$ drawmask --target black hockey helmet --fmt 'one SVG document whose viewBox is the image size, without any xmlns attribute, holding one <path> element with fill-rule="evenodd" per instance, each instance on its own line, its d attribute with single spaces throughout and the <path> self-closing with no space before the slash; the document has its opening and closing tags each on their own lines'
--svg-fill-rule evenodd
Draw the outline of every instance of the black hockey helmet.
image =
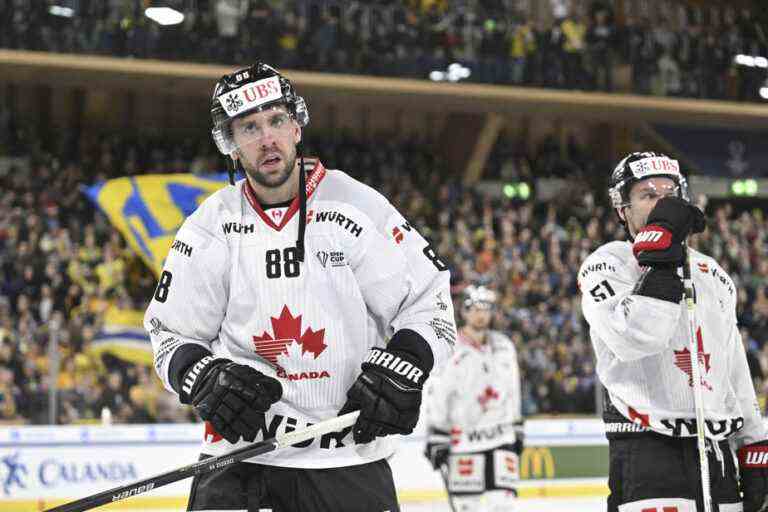
<svg viewBox="0 0 768 512">
<path fill-rule="evenodd" d="M 618 210 L 630 204 L 629 194 L 633 185 L 643 179 L 654 177 L 667 177 L 672 179 L 678 187 L 678 196 L 684 200 L 690 202 L 689 191 L 687 181 L 681 172 L 678 161 L 661 153 L 651 152 L 633 152 L 622 159 L 616 166 L 613 171 L 610 179 L 608 191 L 612 207 Z"/>
<path fill-rule="evenodd" d="M 304 99 L 297 95 L 291 82 L 272 67 L 262 62 L 258 62 L 250 66 L 221 77 L 215 86 L 212 97 L 211 112 L 213 126 L 212 135 L 217 147 L 221 153 L 228 157 L 237 149 L 231 130 L 232 120 L 249 113 L 262 111 L 278 104 L 285 105 L 289 113 L 302 128 L 309 123 L 309 113 Z"/>
</svg>

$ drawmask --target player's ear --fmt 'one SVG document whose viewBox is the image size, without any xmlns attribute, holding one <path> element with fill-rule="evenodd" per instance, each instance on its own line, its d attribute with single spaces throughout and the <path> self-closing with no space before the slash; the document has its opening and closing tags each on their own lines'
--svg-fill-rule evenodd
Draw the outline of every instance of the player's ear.
<svg viewBox="0 0 768 512">
<path fill-rule="evenodd" d="M 619 216 L 621 220 L 625 222 L 627 221 L 625 211 L 625 207 L 622 207 L 617 210 Z"/>
</svg>

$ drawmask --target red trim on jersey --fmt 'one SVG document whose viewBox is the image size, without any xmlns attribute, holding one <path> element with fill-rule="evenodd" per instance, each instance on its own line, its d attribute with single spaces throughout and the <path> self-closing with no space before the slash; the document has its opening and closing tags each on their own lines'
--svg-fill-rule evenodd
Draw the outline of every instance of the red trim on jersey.
<svg viewBox="0 0 768 512">
<path fill-rule="evenodd" d="M 458 333 L 458 340 L 464 344 L 473 348 L 479 351 L 484 351 L 487 344 L 488 343 L 481 343 L 477 341 L 467 334 L 460 330 Z M 486 334 L 486 342 L 487 342 L 487 332 Z"/>
<path fill-rule="evenodd" d="M 628 409 L 629 416 L 629 420 L 635 423 L 639 423 L 642 427 L 650 427 L 649 418 L 649 414 L 644 414 L 640 413 L 631 406 Z"/>
<path fill-rule="evenodd" d="M 275 224 L 273 220 L 263 210 L 249 181 L 246 179 L 243 188 L 245 196 L 249 203 L 255 211 L 268 226 L 277 231 L 281 231 L 283 227 L 287 224 L 299 208 L 299 201 L 298 197 L 294 198 L 279 224 Z M 312 169 L 307 176 L 306 181 L 306 191 L 307 201 L 312 196 L 314 192 L 326 175 L 326 170 L 318 158 Z M 309 160 L 305 158 L 305 162 Z"/>
</svg>

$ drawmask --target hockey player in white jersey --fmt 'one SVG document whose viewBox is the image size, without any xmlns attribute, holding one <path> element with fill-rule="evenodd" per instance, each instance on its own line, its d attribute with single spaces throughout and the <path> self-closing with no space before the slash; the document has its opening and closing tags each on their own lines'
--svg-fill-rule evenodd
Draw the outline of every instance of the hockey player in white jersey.
<svg viewBox="0 0 768 512">
<path fill-rule="evenodd" d="M 154 348 L 156 370 L 166 387 L 185 404 L 192 404 L 207 426 L 201 457 L 220 455 L 251 442 L 299 429 L 345 412 L 361 410 L 355 426 L 194 478 L 188 510 L 359 511 L 399 511 L 391 470 L 386 460 L 394 450 L 391 434 L 411 434 L 418 418 L 423 384 L 433 367 L 450 358 L 456 334 L 449 294 L 449 271 L 432 248 L 383 196 L 340 171 L 325 169 L 320 160 L 301 157 L 299 142 L 309 118 L 307 106 L 285 77 L 262 62 L 220 78 L 212 99 L 213 136 L 218 148 L 245 177 L 207 198 L 179 229 L 144 319 Z"/>
<path fill-rule="evenodd" d="M 612 204 L 629 234 L 629 241 L 613 241 L 598 248 L 582 265 L 577 278 L 582 295 L 582 307 L 596 355 L 598 376 L 608 392 L 604 417 L 610 455 L 608 511 L 630 512 L 704 510 L 696 438 L 695 410 L 688 321 L 683 299 L 682 269 L 685 261 L 686 238 L 705 229 L 705 215 L 689 202 L 686 180 L 681 173 L 678 162 L 660 153 L 631 153 L 618 164 L 611 177 L 609 193 Z M 697 345 L 699 354 L 712 498 L 715 510 L 755 512 L 768 510 L 768 445 L 736 320 L 737 293 L 733 281 L 711 257 L 688 248 L 696 297 Z M 741 476 L 735 464 L 732 449 L 737 453 Z"/>
<path fill-rule="evenodd" d="M 501 332 L 490 329 L 496 296 L 494 292 L 484 287 L 469 286 L 465 292 L 462 314 L 466 323 L 459 331 L 459 342 L 454 356 L 427 384 L 425 403 L 428 437 L 425 454 L 434 468 L 444 472 L 449 497 L 457 511 L 475 512 L 490 511 L 498 512 L 514 510 L 516 494 L 515 486 L 519 478 L 519 458 L 522 448 L 521 384 L 516 349 L 511 340 Z"/>
</svg>

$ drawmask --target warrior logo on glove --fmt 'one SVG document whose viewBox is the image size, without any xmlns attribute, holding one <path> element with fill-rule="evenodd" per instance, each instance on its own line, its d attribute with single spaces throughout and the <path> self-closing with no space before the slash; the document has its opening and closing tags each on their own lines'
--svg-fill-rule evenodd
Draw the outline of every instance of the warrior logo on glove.
<svg viewBox="0 0 768 512">
<path fill-rule="evenodd" d="M 404 329 L 397 332 L 390 341 L 387 348 L 372 348 L 361 366 L 362 372 L 347 393 L 347 401 L 338 415 L 360 409 L 360 415 L 352 430 L 355 443 L 370 443 L 375 437 L 396 434 L 411 434 L 418 420 L 422 396 L 422 387 L 434 363 L 432 353 L 416 332 Z"/>
<path fill-rule="evenodd" d="M 404 377 L 410 381 L 415 385 L 420 386 L 423 382 L 424 372 L 412 363 L 398 356 L 384 350 L 372 348 L 367 357 L 365 363 L 379 366 L 383 368 L 391 370 L 396 374 Z"/>
</svg>

